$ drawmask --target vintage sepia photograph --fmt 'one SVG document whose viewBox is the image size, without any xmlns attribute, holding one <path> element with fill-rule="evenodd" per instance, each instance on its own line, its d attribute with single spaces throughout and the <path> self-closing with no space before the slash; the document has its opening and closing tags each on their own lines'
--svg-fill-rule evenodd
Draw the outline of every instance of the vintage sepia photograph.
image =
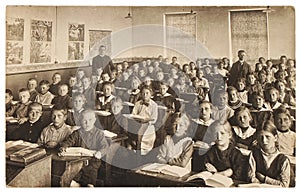
<svg viewBox="0 0 300 193">
<path fill-rule="evenodd" d="M 183 6 L 156 6 L 52 5 L 6 5 L 5 10 L 5 60 L 5 126 L 5 189 L 24 187 L 153 187 L 184 187 L 229 188 L 235 190 L 239 188 L 281 188 L 296 189 L 296 8 L 292 5 L 273 5 Z"/>
</svg>

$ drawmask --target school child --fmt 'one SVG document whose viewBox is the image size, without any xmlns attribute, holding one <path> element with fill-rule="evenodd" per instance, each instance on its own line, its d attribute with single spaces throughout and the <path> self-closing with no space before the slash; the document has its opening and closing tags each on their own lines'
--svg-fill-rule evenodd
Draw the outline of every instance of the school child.
<svg viewBox="0 0 300 193">
<path fill-rule="evenodd" d="M 83 77 L 82 80 L 83 89 L 83 93 L 86 99 L 86 107 L 89 108 L 93 109 L 95 106 L 95 89 L 92 87 L 91 82 L 92 84 L 90 77 Z"/>
<path fill-rule="evenodd" d="M 84 110 L 87 102 L 84 94 L 80 93 L 76 92 L 78 93 L 74 93 L 73 98 L 72 96 L 73 108 L 68 110 L 67 115 L 66 124 L 72 126 L 80 126 L 80 120 L 79 120 L 81 112 Z"/>
<path fill-rule="evenodd" d="M 112 93 L 114 89 L 114 87 L 113 83 L 106 81 L 108 82 L 103 82 L 103 86 L 102 89 L 103 95 L 101 95 L 97 98 L 96 105 L 96 109 L 106 111 L 111 112 L 111 100 L 115 97 Z"/>
<path fill-rule="evenodd" d="M 49 90 L 53 95 L 57 96 L 58 94 L 58 87 L 60 86 L 61 82 L 61 74 L 59 73 L 54 73 L 52 77 L 52 81 L 53 81 L 49 88 Z"/>
<path fill-rule="evenodd" d="M 120 136 L 121 135 L 127 135 L 128 127 L 128 120 L 122 115 L 123 103 L 120 97 L 116 97 L 112 99 L 111 104 L 112 113 L 108 118 L 106 124 L 103 125 L 105 130 L 108 130 Z"/>
<path fill-rule="evenodd" d="M 100 81 L 98 81 L 96 88 L 96 92 L 100 92 L 101 93 L 103 89 L 103 83 L 105 82 L 109 82 L 110 81 L 110 77 L 108 73 L 102 73 Z"/>
<path fill-rule="evenodd" d="M 140 100 L 141 95 L 139 87 L 141 83 L 141 82 L 137 77 L 133 77 L 131 83 L 130 87 L 127 93 L 124 93 L 123 100 L 126 101 L 130 102 L 130 103 L 134 104 L 139 100 Z M 147 82 L 149 81 L 144 81 Z"/>
<path fill-rule="evenodd" d="M 151 79 L 155 79 L 156 78 L 156 74 L 154 72 L 154 67 L 152 65 L 148 65 L 147 68 L 147 72 L 148 70 L 147 77 L 148 75 Z"/>
<path fill-rule="evenodd" d="M 215 99 L 216 107 L 212 109 L 212 118 L 215 120 L 223 120 L 223 121 L 227 120 L 233 116 L 234 114 L 234 110 L 229 107 L 228 104 L 228 94 L 226 91 L 222 90 L 215 93 Z"/>
<path fill-rule="evenodd" d="M 245 168 L 245 163 L 247 163 L 246 157 L 233 145 L 232 140 L 232 133 L 231 126 L 228 122 L 224 122 L 217 121 L 212 124 L 214 125 L 212 133 L 213 133 L 214 139 L 215 144 L 206 152 L 204 156 L 204 160 L 203 164 L 204 166 L 203 170 L 208 171 L 214 173 L 218 173 L 236 180 L 246 181 L 247 177 L 247 171 Z"/>
<path fill-rule="evenodd" d="M 280 152 L 288 156 L 295 156 L 296 150 L 296 135 L 295 130 L 293 127 L 292 118 L 288 110 L 283 107 L 280 107 L 274 111 L 274 115 L 275 125 L 277 127 L 278 133 L 278 148 Z"/>
<path fill-rule="evenodd" d="M 165 138 L 164 142 L 159 148 L 159 152 L 157 156 L 157 162 L 160 163 L 166 163 L 170 165 L 174 165 L 190 169 L 191 171 L 191 158 L 193 151 L 193 143 L 192 138 L 187 135 L 187 127 L 188 129 L 190 123 L 189 119 L 186 114 L 182 114 L 178 113 L 177 117 L 173 123 L 172 127 L 168 130 L 168 134 Z"/>
<path fill-rule="evenodd" d="M 69 78 L 68 83 L 68 89 L 69 87 L 68 91 L 68 95 L 71 97 L 73 96 L 71 95 L 75 92 L 78 92 L 76 85 L 77 85 L 77 80 L 75 75 L 71 75 Z"/>
<path fill-rule="evenodd" d="M 29 99 L 30 99 L 30 95 L 29 90 L 25 88 L 21 88 L 19 91 L 19 101 L 16 105 L 14 113 L 13 112 L 13 117 L 17 118 L 19 124 L 22 124 L 28 120 L 28 107 L 31 102 Z"/>
<path fill-rule="evenodd" d="M 296 99 L 296 80 L 295 76 L 289 76 L 286 78 L 287 84 L 287 89 L 291 91 L 291 94 L 294 99 Z"/>
<path fill-rule="evenodd" d="M 169 71 L 169 78 L 174 78 L 172 79 L 177 80 L 179 78 L 177 72 L 178 74 L 178 69 L 174 67 L 171 67 Z"/>
<path fill-rule="evenodd" d="M 180 63 L 179 65 L 177 62 L 177 57 L 175 56 L 173 56 L 171 60 L 173 61 L 169 64 L 171 65 L 179 70 L 180 69 L 181 69 Z"/>
<path fill-rule="evenodd" d="M 265 65 L 264 69 L 267 73 L 267 78 L 268 82 L 272 83 L 272 81 L 273 83 L 275 79 L 274 74 L 276 72 L 276 68 L 272 66 L 274 65 L 273 64 L 271 60 L 267 60 L 266 63 L 266 67 Z"/>
<path fill-rule="evenodd" d="M 253 97 L 251 101 L 252 101 L 252 105 L 250 108 L 250 112 L 253 120 L 251 124 L 251 126 L 257 129 L 260 129 L 264 121 L 265 122 L 267 120 L 274 120 L 272 111 L 270 109 L 266 108 L 264 96 L 265 95 L 261 92 L 256 92 L 251 96 Z"/>
<path fill-rule="evenodd" d="M 250 103 L 251 101 L 249 101 L 252 97 L 252 94 L 255 92 L 260 92 L 262 91 L 262 87 L 258 81 L 257 81 L 255 76 L 254 73 L 249 73 L 247 74 L 246 85 L 246 90 L 248 91 L 248 102 Z"/>
<path fill-rule="evenodd" d="M 245 78 L 238 78 L 236 85 L 236 90 L 237 88 L 238 93 L 237 93 L 240 100 L 244 103 L 248 103 L 248 91 L 246 89 L 246 82 Z"/>
<path fill-rule="evenodd" d="M 154 70 L 153 69 L 154 74 L 158 75 L 157 74 L 157 72 L 161 71 L 163 70 L 159 67 L 159 63 L 160 62 L 157 61 L 153 62 L 153 66 Z"/>
<path fill-rule="evenodd" d="M 186 83 L 186 75 L 183 74 L 179 75 L 179 77 L 177 83 L 175 83 L 175 87 L 174 85 L 176 93 L 180 94 L 183 93 L 187 93 L 189 89 L 189 87 Z"/>
<path fill-rule="evenodd" d="M 64 84 L 60 85 L 59 84 L 58 91 L 58 96 L 55 96 L 52 101 L 51 104 L 55 105 L 64 106 L 68 109 L 72 109 L 73 105 L 72 103 L 72 99 L 68 94 L 68 85 Z"/>
<path fill-rule="evenodd" d="M 230 64 L 230 60 L 226 57 L 223 57 L 222 60 L 224 64 L 223 67 L 224 65 L 224 69 L 225 69 L 229 72 L 231 68 Z"/>
<path fill-rule="evenodd" d="M 151 88 L 145 86 L 145 87 L 142 88 L 141 93 L 141 97 L 142 99 L 137 102 L 136 103 L 132 111 L 133 116 L 134 115 L 138 115 L 143 117 L 142 119 L 138 120 L 141 124 L 140 128 L 133 128 L 138 130 L 139 139 L 138 140 L 140 147 L 141 148 L 136 148 L 141 150 L 141 155 L 145 155 L 153 148 L 155 140 L 156 137 L 154 124 L 156 123 L 158 116 L 158 109 L 157 105 L 151 98 L 153 92 Z"/>
<path fill-rule="evenodd" d="M 294 98 L 292 96 L 291 91 L 286 89 L 285 83 L 279 80 L 275 81 L 275 87 L 278 91 L 279 95 L 278 103 L 279 102 L 286 106 L 296 106 L 296 102 Z"/>
<path fill-rule="evenodd" d="M 258 62 L 262 65 L 262 69 L 263 68 L 267 66 L 266 61 L 264 57 L 259 57 L 258 61 L 260 61 Z"/>
<path fill-rule="evenodd" d="M 36 96 L 38 95 L 38 91 L 36 89 L 38 85 L 38 82 L 36 78 L 30 78 L 27 83 L 27 89 L 29 90 L 30 94 L 30 101 L 33 101 L 31 102 L 35 101 Z"/>
<path fill-rule="evenodd" d="M 228 86 L 227 90 L 228 94 L 228 106 L 234 110 L 236 110 L 237 109 L 243 105 L 243 102 L 239 99 L 238 94 L 238 92 L 236 88 L 232 86 Z"/>
<path fill-rule="evenodd" d="M 109 75 L 110 75 L 110 82 L 115 83 L 117 79 L 117 72 L 114 68 L 113 71 L 112 69 Z"/>
<path fill-rule="evenodd" d="M 258 133 L 257 137 L 258 144 L 258 148 L 253 149 L 250 155 L 250 165 L 249 178 L 251 182 L 260 183 L 264 183 L 274 185 L 278 185 L 284 187 L 289 187 L 290 181 L 290 163 L 288 158 L 284 154 L 280 153 L 277 146 L 278 144 L 278 135 L 276 126 L 270 121 L 266 121 L 262 128 Z"/>
<path fill-rule="evenodd" d="M 94 158 L 90 159 L 88 164 L 83 166 L 80 171 L 71 182 L 71 186 L 80 185 L 80 186 L 95 187 L 98 173 L 98 169 L 100 168 L 101 164 L 101 158 L 106 155 L 108 147 L 108 143 L 106 139 L 102 130 L 95 127 L 96 118 L 95 113 L 91 110 L 84 110 L 80 117 L 81 128 L 77 130 L 72 133 L 72 134 L 59 144 L 59 148 L 60 152 L 64 152 L 67 147 L 82 147 L 91 150 L 95 151 Z"/>
<path fill-rule="evenodd" d="M 279 92 L 276 88 L 272 87 L 268 88 L 265 92 L 266 96 L 266 103 L 265 103 L 267 108 L 271 110 L 274 110 L 278 108 L 282 105 L 279 101 Z"/>
<path fill-rule="evenodd" d="M 13 115 L 16 107 L 17 106 L 12 103 L 13 99 L 13 95 L 11 90 L 10 89 L 6 89 L 5 94 L 5 103 L 6 113 L 6 117 L 14 116 Z"/>
<path fill-rule="evenodd" d="M 192 119 L 193 121 L 191 125 L 191 134 L 190 134 L 194 141 L 197 143 L 197 141 L 202 141 L 205 134 L 209 125 L 214 121 L 211 117 L 212 109 L 212 105 L 210 102 L 206 101 L 201 101 L 203 102 L 199 104 L 199 118 L 195 119 Z"/>
<path fill-rule="evenodd" d="M 22 124 L 20 124 L 18 128 L 13 134 L 14 141 L 15 140 L 22 140 L 27 141 L 33 143 L 37 143 L 39 137 L 43 129 L 44 128 L 49 124 L 49 120 L 43 120 L 41 117 L 43 112 L 42 110 L 42 106 L 40 103 L 34 102 L 28 105 L 28 120 Z"/>
<path fill-rule="evenodd" d="M 43 105 L 51 105 L 51 103 L 54 97 L 54 95 L 49 91 L 50 85 L 49 81 L 45 80 L 41 80 L 43 81 L 40 81 L 39 85 L 39 89 L 40 93 L 36 96 L 35 101 L 36 102 L 41 103 Z"/>
<path fill-rule="evenodd" d="M 159 93 L 155 96 L 153 100 L 158 102 L 162 103 L 163 106 L 167 107 L 168 111 L 169 112 L 171 113 L 178 112 L 180 108 L 180 104 L 169 92 L 168 94 L 169 86 L 166 82 L 160 82 L 160 88 Z"/>
<path fill-rule="evenodd" d="M 152 88 L 155 94 L 159 92 L 160 86 L 160 82 L 164 81 L 164 75 L 163 71 L 159 71 L 156 73 L 156 77 L 152 82 Z"/>
<path fill-rule="evenodd" d="M 69 136 L 72 132 L 72 127 L 66 124 L 65 122 L 67 118 L 67 109 L 63 106 L 58 105 L 54 106 L 52 111 L 51 116 L 52 123 L 50 124 L 42 130 L 41 134 L 38 139 L 37 143 L 42 146 L 50 149 L 57 148 L 57 145 Z"/>
<path fill-rule="evenodd" d="M 222 61 L 220 61 L 217 66 L 218 66 L 218 70 L 217 70 L 220 75 L 222 75 L 222 77 L 227 78 L 229 73 L 228 70 L 227 71 L 224 67 L 224 62 Z"/>
<path fill-rule="evenodd" d="M 122 63 L 118 63 L 117 65 L 116 63 L 116 67 L 117 77 L 120 77 L 122 75 L 123 71 L 123 67 Z"/>
<path fill-rule="evenodd" d="M 250 124 L 252 120 L 252 118 L 249 110 L 247 107 L 241 106 L 235 112 L 235 116 L 234 114 L 237 124 L 237 126 L 232 126 L 233 133 L 233 137 L 236 146 L 242 149 L 241 151 L 245 149 L 246 150 L 252 149 L 257 143 L 256 138 L 257 138 L 256 133 L 256 129 L 251 126 Z M 250 153 L 249 151 L 245 151 L 245 153 Z"/>
</svg>

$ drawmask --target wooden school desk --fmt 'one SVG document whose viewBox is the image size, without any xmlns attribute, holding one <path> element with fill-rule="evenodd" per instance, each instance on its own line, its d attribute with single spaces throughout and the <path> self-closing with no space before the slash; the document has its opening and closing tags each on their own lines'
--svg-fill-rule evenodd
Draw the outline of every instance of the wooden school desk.
<svg viewBox="0 0 300 193">
<path fill-rule="evenodd" d="M 6 182 L 7 186 L 16 187 L 50 187 L 51 185 L 51 155 L 46 155 L 41 158 L 31 163 L 27 164 L 26 165 L 18 162 L 10 161 L 8 158 L 6 161 Z"/>
</svg>

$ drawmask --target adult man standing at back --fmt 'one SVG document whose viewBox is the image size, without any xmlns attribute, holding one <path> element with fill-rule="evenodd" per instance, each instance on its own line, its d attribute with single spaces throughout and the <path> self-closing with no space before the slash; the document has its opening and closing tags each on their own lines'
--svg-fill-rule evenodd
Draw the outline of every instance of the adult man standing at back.
<svg viewBox="0 0 300 193">
<path fill-rule="evenodd" d="M 235 86 L 236 82 L 237 82 L 238 78 L 246 78 L 246 76 L 250 71 L 251 73 L 251 68 L 249 64 L 246 61 L 245 63 L 245 58 L 246 54 L 244 50 L 239 50 L 238 52 L 238 56 L 239 60 L 233 64 L 231 70 L 230 69 L 230 74 L 228 82 L 228 86 Z"/>
<path fill-rule="evenodd" d="M 110 75 L 111 72 L 114 68 L 114 66 L 111 59 L 108 55 L 105 54 L 106 48 L 104 45 L 101 45 L 99 48 L 99 54 L 92 59 L 92 75 L 96 75 L 97 73 L 97 69 L 101 68 L 103 69 L 103 73 L 108 73 Z"/>
</svg>

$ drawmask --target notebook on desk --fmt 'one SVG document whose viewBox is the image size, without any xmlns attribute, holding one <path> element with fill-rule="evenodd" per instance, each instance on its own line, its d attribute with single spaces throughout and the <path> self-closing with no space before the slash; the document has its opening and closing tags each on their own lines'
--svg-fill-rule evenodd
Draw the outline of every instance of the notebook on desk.
<svg viewBox="0 0 300 193">
<path fill-rule="evenodd" d="M 199 179 L 204 181 L 205 183 L 205 185 L 212 187 L 229 187 L 233 185 L 234 183 L 232 179 L 223 175 L 216 173 L 213 174 L 213 173 L 206 171 L 204 171 L 193 175 L 189 177 L 186 181 L 190 181 L 197 180 Z"/>
</svg>

